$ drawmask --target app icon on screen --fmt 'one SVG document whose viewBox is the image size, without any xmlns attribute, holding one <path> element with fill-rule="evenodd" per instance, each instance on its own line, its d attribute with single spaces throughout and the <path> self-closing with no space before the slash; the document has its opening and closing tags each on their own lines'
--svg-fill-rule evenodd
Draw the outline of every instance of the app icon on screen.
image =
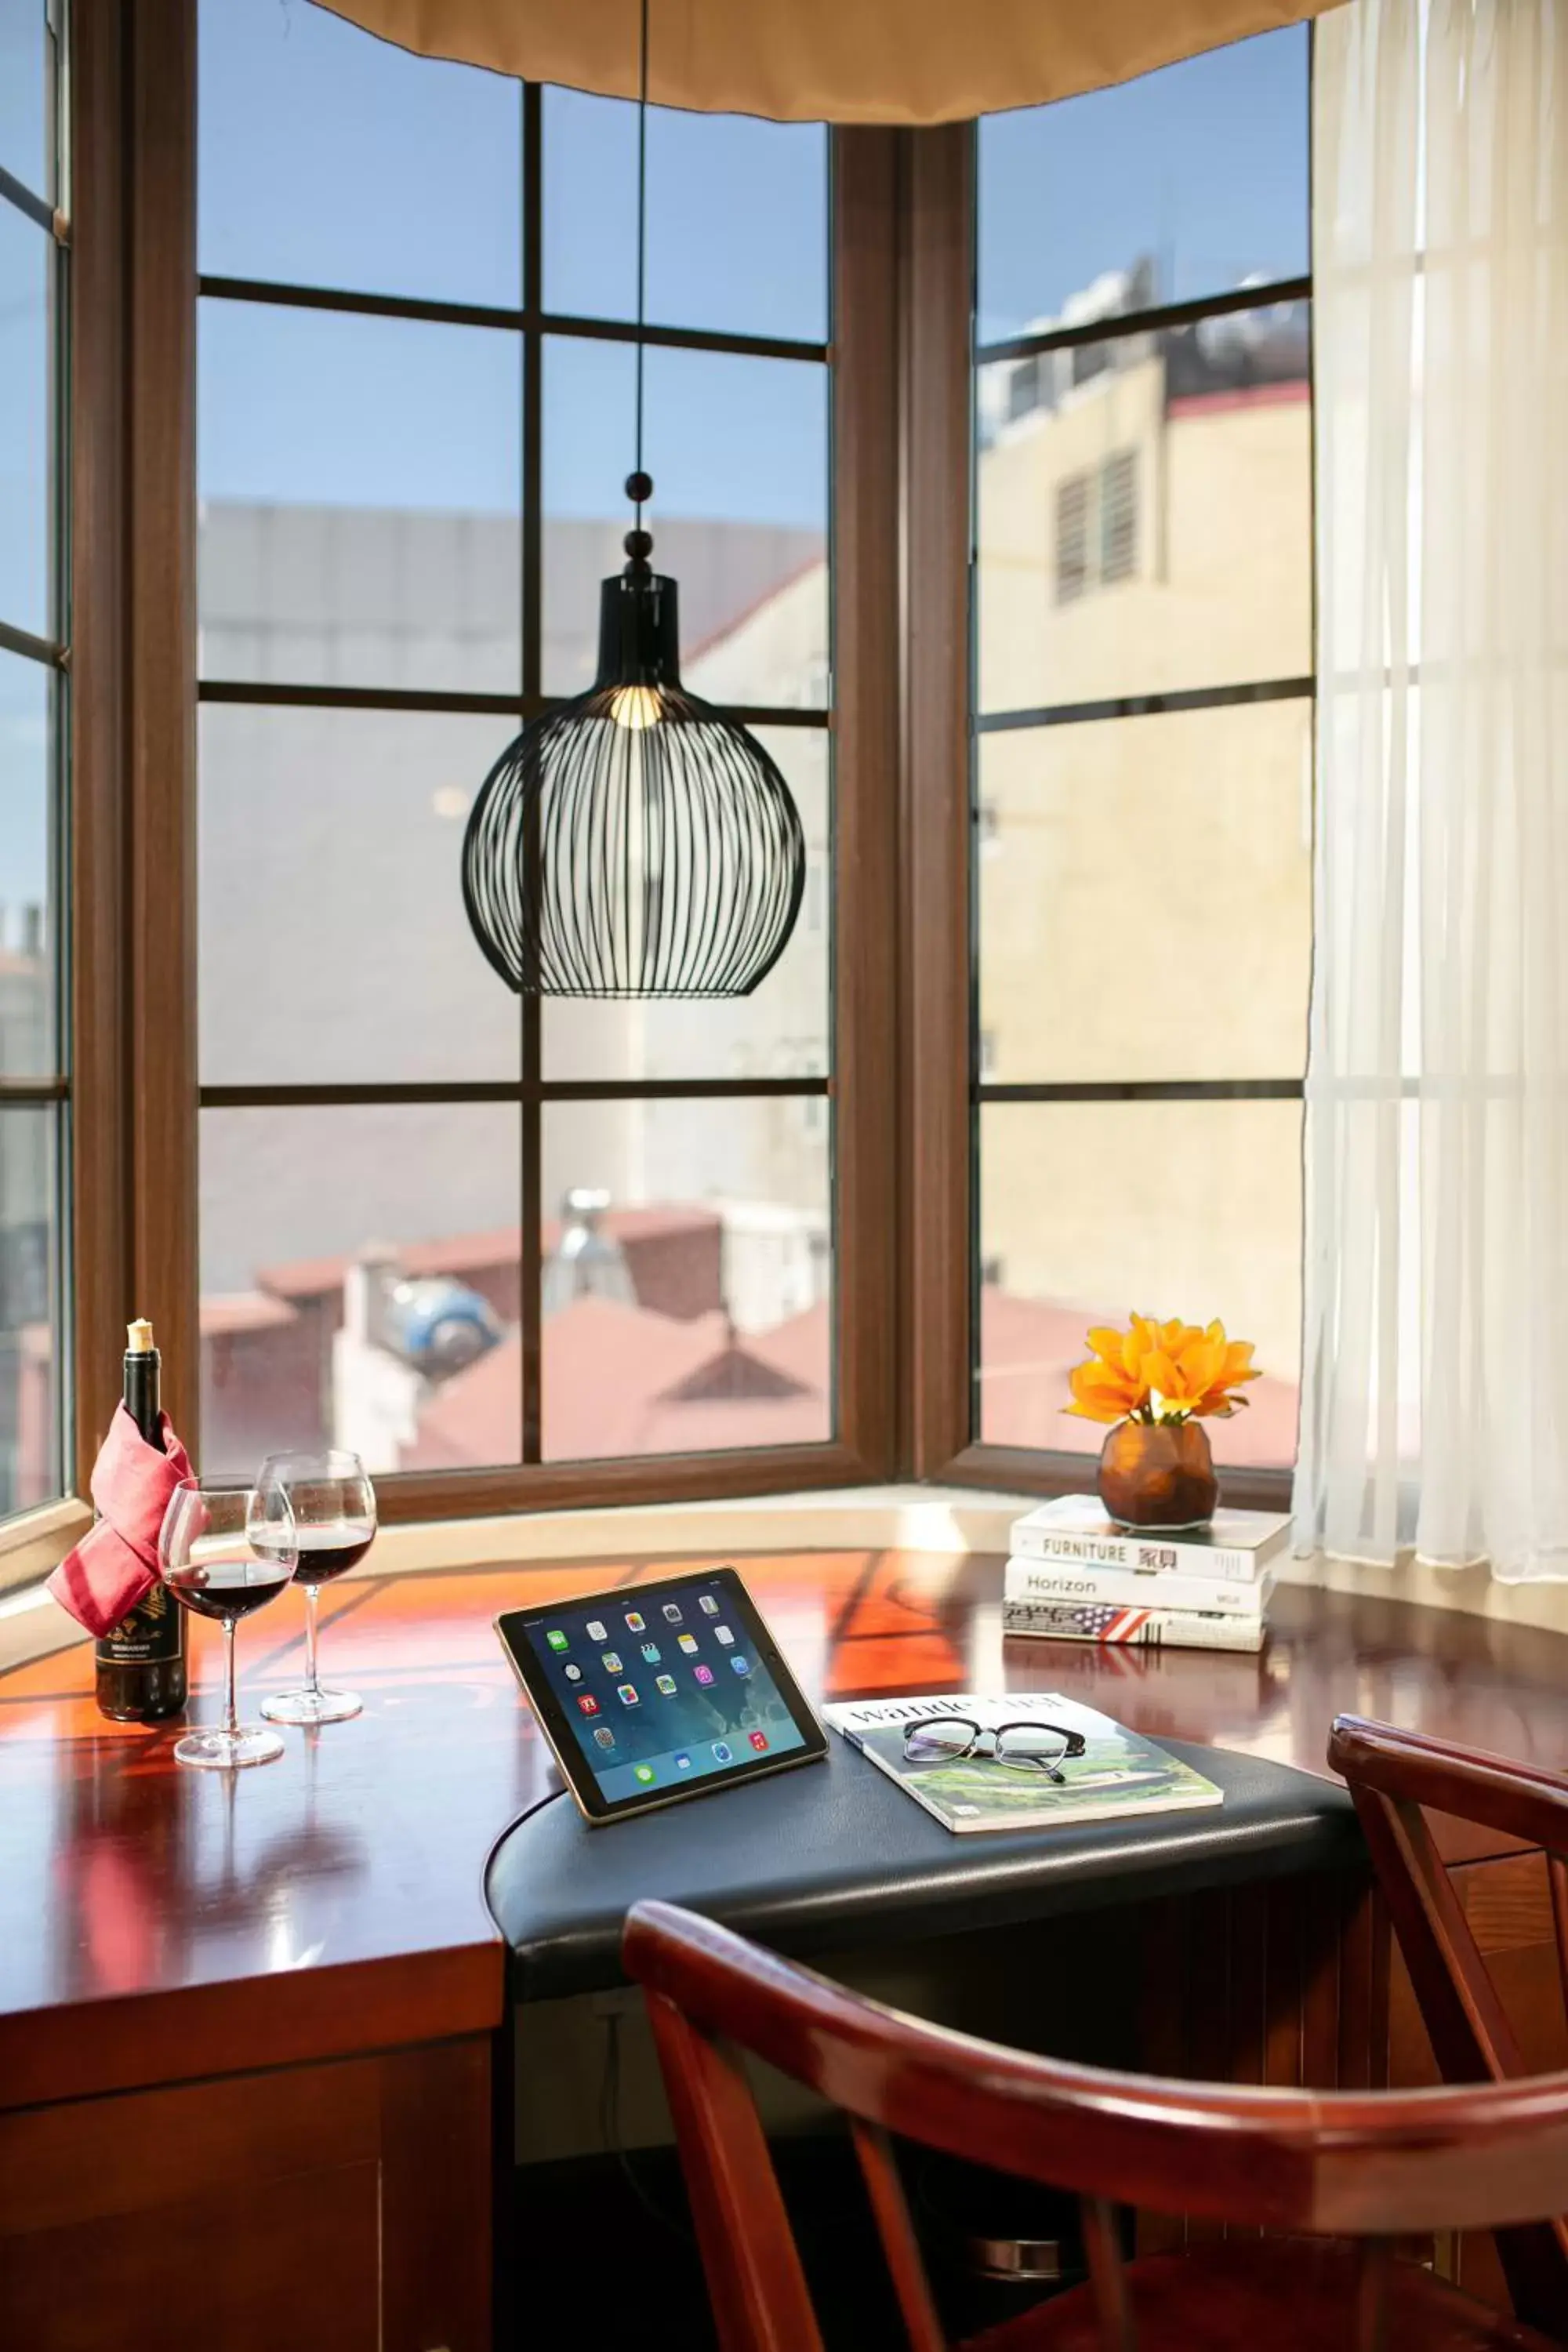
<svg viewBox="0 0 1568 2352">
<path fill-rule="evenodd" d="M 700 1607 L 703 1613 L 715 1617 L 719 1612 L 720 1604 L 717 1598 L 705 1594 L 700 1597 Z"/>
<path fill-rule="evenodd" d="M 735 1674 L 742 1676 L 749 1675 L 751 1669 L 750 1662 L 746 1656 L 736 1652 L 731 1658 L 730 1662 Z"/>
<path fill-rule="evenodd" d="M 695 1654 L 699 1648 L 699 1644 L 693 1634 L 682 1633 L 678 1638 L 678 1646 L 682 1653 L 688 1654 Z"/>
<path fill-rule="evenodd" d="M 650 1641 L 641 1644 L 641 1654 L 645 1661 L 655 1664 L 659 1662 L 661 1654 L 658 1645 Z"/>
<path fill-rule="evenodd" d="M 697 1683 L 704 1686 L 711 1685 L 714 1678 L 711 1669 L 700 1664 L 694 1670 L 694 1676 Z"/>
<path fill-rule="evenodd" d="M 635 1776 L 638 1782 L 644 1785 L 650 1785 L 654 1783 L 657 1776 L 653 1767 L 644 1764 L 639 1764 L 634 1767 Z"/>
<path fill-rule="evenodd" d="M 714 1626 L 714 1636 L 719 1643 L 727 1646 L 732 1644 L 734 1638 L 732 1630 L 723 1623 Z"/>
<path fill-rule="evenodd" d="M 581 1711 L 586 1716 L 592 1716 L 599 1712 L 597 1700 L 590 1693 L 579 1696 L 577 1703 Z"/>
<path fill-rule="evenodd" d="M 751 1748 L 759 1752 L 766 1751 L 768 1745 L 766 1735 L 759 1730 L 753 1730 L 749 1736 Z"/>
<path fill-rule="evenodd" d="M 547 1632 L 547 1643 L 552 1651 L 558 1653 L 564 1652 L 569 1646 L 568 1637 L 564 1631 L 558 1629 L 552 1629 Z"/>
<path fill-rule="evenodd" d="M 628 1682 L 618 1685 L 618 1695 L 623 1705 L 629 1706 L 639 1703 L 637 1692 L 635 1685 Z"/>
<path fill-rule="evenodd" d="M 663 1615 L 668 1623 L 679 1624 L 682 1621 L 682 1612 L 679 1605 L 672 1602 L 663 1604 Z"/>
<path fill-rule="evenodd" d="M 691 1769 L 691 1759 L 689 1754 L 685 1752 L 678 1752 L 673 1759 L 676 1769 L 684 1771 Z"/>
<path fill-rule="evenodd" d="M 726 1765 L 732 1761 L 732 1749 L 726 1742 L 721 1741 L 713 1743 L 712 1753 L 715 1761 L 721 1765 Z"/>
<path fill-rule="evenodd" d="M 616 1674 L 621 1670 L 622 1661 L 619 1654 L 612 1650 L 603 1652 L 602 1662 L 606 1673 Z"/>
<path fill-rule="evenodd" d="M 656 1677 L 656 1686 L 660 1695 L 670 1696 L 676 1694 L 677 1685 L 674 1677 L 667 1674 L 662 1674 Z"/>
<path fill-rule="evenodd" d="M 641 1634 L 646 1629 L 646 1619 L 637 1611 L 626 1612 L 625 1622 L 629 1632 Z"/>
<path fill-rule="evenodd" d="M 597 1726 L 594 1731 L 594 1739 L 603 1748 L 612 1748 L 616 1744 L 614 1731 L 605 1726 Z"/>
<path fill-rule="evenodd" d="M 605 1627 L 602 1621 L 589 1621 L 585 1628 L 587 1638 L 595 1643 L 602 1643 L 605 1637 Z"/>
</svg>

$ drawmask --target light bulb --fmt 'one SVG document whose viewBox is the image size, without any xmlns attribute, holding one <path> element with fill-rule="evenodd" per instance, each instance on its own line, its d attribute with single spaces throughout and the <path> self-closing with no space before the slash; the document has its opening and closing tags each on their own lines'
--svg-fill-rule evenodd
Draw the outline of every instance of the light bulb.
<svg viewBox="0 0 1568 2352">
<path fill-rule="evenodd" d="M 640 684 L 618 688 L 612 697 L 609 715 L 615 723 L 628 730 L 640 731 L 658 724 L 661 716 L 661 699 L 656 689 Z"/>
</svg>

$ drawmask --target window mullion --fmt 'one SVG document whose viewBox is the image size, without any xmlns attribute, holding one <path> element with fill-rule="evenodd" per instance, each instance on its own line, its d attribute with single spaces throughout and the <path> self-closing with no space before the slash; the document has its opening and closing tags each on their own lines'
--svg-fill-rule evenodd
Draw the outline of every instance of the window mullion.
<svg viewBox="0 0 1568 2352">
<path fill-rule="evenodd" d="M 522 300 L 529 322 L 523 331 L 521 529 L 522 587 L 521 619 L 522 692 L 530 709 L 542 694 L 542 341 L 538 321 L 542 301 L 542 102 L 539 85 L 522 85 Z M 520 1206 L 521 1460 L 535 1465 L 542 1459 L 542 1019 L 539 999 L 524 992 L 520 1001 L 520 1063 L 523 1091 L 520 1112 Z M 524 855 L 537 856 L 537 836 L 531 828 Z"/>
</svg>

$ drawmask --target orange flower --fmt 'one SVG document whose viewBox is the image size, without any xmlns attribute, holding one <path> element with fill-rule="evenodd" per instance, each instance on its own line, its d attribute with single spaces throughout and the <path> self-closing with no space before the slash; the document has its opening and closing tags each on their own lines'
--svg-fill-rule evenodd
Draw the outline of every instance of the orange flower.
<svg viewBox="0 0 1568 2352">
<path fill-rule="evenodd" d="M 1223 1323 L 1215 1319 L 1205 1329 L 1177 1319 L 1163 1322 L 1133 1313 L 1126 1333 L 1106 1326 L 1090 1329 L 1086 1338 L 1093 1354 L 1068 1375 L 1074 1399 L 1065 1412 L 1110 1424 L 1131 1416 L 1146 1422 L 1180 1422 L 1194 1417 L 1227 1417 L 1247 1401 L 1232 1391 L 1260 1375 L 1251 1363 L 1253 1343 L 1228 1341 Z"/>
</svg>

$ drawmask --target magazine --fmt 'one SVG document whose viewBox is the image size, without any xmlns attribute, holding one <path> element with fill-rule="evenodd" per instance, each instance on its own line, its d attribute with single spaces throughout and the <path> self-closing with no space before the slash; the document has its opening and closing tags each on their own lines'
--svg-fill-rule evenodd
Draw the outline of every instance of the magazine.
<svg viewBox="0 0 1568 2352">
<path fill-rule="evenodd" d="M 1224 1792 L 1193 1769 L 1100 1712 L 1053 1693 L 999 1697 L 942 1695 L 827 1704 L 822 1710 L 825 1720 L 949 1830 L 958 1833 L 1030 1828 L 1220 1805 Z M 1057 1780 L 1037 1769 L 1005 1767 L 978 1757 L 919 1764 L 904 1759 L 905 1731 L 912 1722 L 938 1717 L 968 1719 L 988 1732 L 1015 1723 L 1039 1723 L 1080 1735 L 1085 1751 L 1059 1762 Z M 987 1738 L 980 1743 L 986 1758 L 995 1743 Z"/>
</svg>

